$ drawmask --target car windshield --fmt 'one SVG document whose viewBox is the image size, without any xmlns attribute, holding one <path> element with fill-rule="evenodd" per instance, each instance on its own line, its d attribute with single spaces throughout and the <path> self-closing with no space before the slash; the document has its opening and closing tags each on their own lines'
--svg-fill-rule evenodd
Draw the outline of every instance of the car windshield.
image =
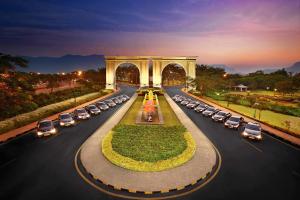
<svg viewBox="0 0 300 200">
<path fill-rule="evenodd" d="M 69 114 L 64 114 L 60 115 L 60 118 L 63 119 L 67 119 L 71 118 L 71 115 Z"/>
<path fill-rule="evenodd" d="M 231 117 L 229 120 L 229 121 L 238 122 L 240 121 L 240 118 L 236 117 Z"/>
<path fill-rule="evenodd" d="M 258 125 L 248 124 L 247 124 L 245 128 L 248 129 L 256 131 L 260 131 L 260 127 Z"/>
<path fill-rule="evenodd" d="M 101 102 L 97 104 L 102 106 L 103 105 L 107 105 L 105 103 Z"/>
<path fill-rule="evenodd" d="M 205 105 L 200 105 L 197 107 L 201 108 L 205 108 Z"/>
<path fill-rule="evenodd" d="M 77 112 L 80 113 L 85 113 L 87 112 L 83 109 L 78 109 Z"/>
<path fill-rule="evenodd" d="M 90 104 L 89 109 L 96 109 L 96 106 L 95 105 L 91 105 Z"/>
<path fill-rule="evenodd" d="M 227 114 L 224 112 L 220 112 L 216 115 L 225 116 Z"/>
<path fill-rule="evenodd" d="M 44 128 L 52 126 L 52 122 L 50 121 L 43 121 L 45 122 L 40 122 L 39 124 L 39 128 Z"/>
</svg>

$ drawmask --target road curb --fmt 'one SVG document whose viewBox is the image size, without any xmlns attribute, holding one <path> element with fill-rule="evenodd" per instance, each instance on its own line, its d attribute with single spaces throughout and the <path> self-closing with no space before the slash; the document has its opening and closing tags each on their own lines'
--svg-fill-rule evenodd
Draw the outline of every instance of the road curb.
<svg viewBox="0 0 300 200">
<path fill-rule="evenodd" d="M 74 161 L 75 167 L 80 176 L 89 184 L 98 190 L 107 194 L 111 196 L 124 198 L 127 199 L 165 199 L 174 198 L 178 197 L 185 196 L 192 193 L 206 185 L 208 183 L 217 175 L 221 165 L 221 157 L 218 151 L 215 146 L 213 146 L 216 153 L 218 155 L 215 164 L 212 168 L 210 172 L 206 173 L 206 175 L 194 181 L 187 185 L 178 187 L 171 189 L 164 189 L 157 191 L 139 191 L 132 189 L 128 188 L 124 188 L 117 186 L 111 185 L 102 181 L 102 180 L 87 171 L 83 164 L 81 162 L 80 157 L 82 145 L 77 152 Z M 156 195 L 164 195 L 160 197 Z"/>
<path fill-rule="evenodd" d="M 167 189 L 163 188 L 159 190 L 154 190 L 150 191 L 144 190 L 143 191 L 130 188 L 124 188 L 119 185 L 113 185 L 106 182 L 97 176 L 92 174 L 86 167 L 82 162 L 82 150 L 86 142 L 82 144 L 76 153 L 74 161 L 75 167 L 78 173 L 88 184 L 92 186 L 98 190 L 111 196 L 124 198 L 129 199 L 165 199 L 177 197 L 187 195 L 199 189 L 204 186 L 212 180 L 217 175 L 220 168 L 222 159 L 220 154 L 217 149 L 212 142 L 210 142 L 208 138 L 204 135 L 209 142 L 213 151 L 215 155 L 215 160 L 213 164 L 210 169 L 208 169 L 202 177 L 194 179 L 184 185 L 178 186 L 174 188 Z M 110 118 L 114 117 L 118 113 L 116 112 Z M 105 125 L 104 123 L 98 130 Z M 92 137 L 93 135 L 89 136 Z"/>
<path fill-rule="evenodd" d="M 2 144 L 14 139 L 21 136 L 26 134 L 34 130 L 36 125 L 37 121 L 36 121 L 21 127 L 17 128 L 9 131 L 5 133 L 0 134 L 0 144 Z M 111 93 L 105 95 L 96 99 L 86 102 L 77 106 L 66 110 L 55 114 L 47 117 L 44 119 L 50 119 L 56 121 L 59 114 L 62 113 L 67 112 L 81 106 L 86 104 L 90 104 L 100 100 L 104 99 L 113 95 L 119 92 L 119 89 Z M 28 126 L 32 127 L 27 129 L 22 132 L 18 132 L 15 134 L 12 132 L 18 129 L 22 129 L 23 128 L 27 126 Z"/>
</svg>

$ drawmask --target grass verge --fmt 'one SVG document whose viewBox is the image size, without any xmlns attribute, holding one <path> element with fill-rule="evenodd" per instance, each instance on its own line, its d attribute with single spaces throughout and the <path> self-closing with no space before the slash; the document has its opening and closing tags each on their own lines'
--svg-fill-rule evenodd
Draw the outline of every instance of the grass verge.
<svg viewBox="0 0 300 200">
<path fill-rule="evenodd" d="M 18 115 L 0 122 L 0 134 L 23 126 L 42 119 L 52 115 L 58 113 L 76 106 L 87 102 L 98 98 L 112 92 L 113 91 L 104 90 L 106 91 L 92 93 L 81 96 L 76 98 L 76 105 L 74 103 L 74 98 L 70 99 L 60 102 L 48 105 L 37 109 L 31 112 L 26 113 Z"/>
<path fill-rule="evenodd" d="M 298 137 L 300 137 L 300 118 L 294 116 L 277 113 L 272 111 L 266 110 L 261 111 L 261 116 L 259 120 L 259 114 L 258 116 L 259 111 L 257 109 L 255 119 L 262 122 L 270 125 L 276 128 L 278 128 L 284 131 L 286 131 L 296 135 Z M 227 105 L 227 101 L 220 101 L 214 100 L 210 98 L 206 98 L 206 99 L 215 103 L 223 107 L 231 109 L 232 110 L 242 114 L 249 117 L 254 118 L 254 115 L 255 109 L 250 107 L 234 104 L 230 103 L 228 108 Z M 290 127 L 288 128 L 286 124 L 286 122 L 290 122 Z"/>
</svg>

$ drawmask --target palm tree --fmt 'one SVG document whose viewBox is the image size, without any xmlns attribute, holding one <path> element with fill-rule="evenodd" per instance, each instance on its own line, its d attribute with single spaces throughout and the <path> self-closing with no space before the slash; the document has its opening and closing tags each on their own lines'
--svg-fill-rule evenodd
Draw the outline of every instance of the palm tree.
<svg viewBox="0 0 300 200">
<path fill-rule="evenodd" d="M 15 70 L 17 66 L 22 67 L 24 68 L 28 66 L 28 61 L 21 57 L 17 56 L 12 56 L 8 54 L 6 54 L 0 53 L 0 72 L 4 72 L 2 73 L 7 74 L 10 70 L 14 71 Z"/>
</svg>

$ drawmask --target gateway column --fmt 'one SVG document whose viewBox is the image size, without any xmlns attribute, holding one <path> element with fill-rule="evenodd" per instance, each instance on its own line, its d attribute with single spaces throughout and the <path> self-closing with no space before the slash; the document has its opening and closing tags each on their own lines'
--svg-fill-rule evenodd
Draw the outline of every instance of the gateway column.
<svg viewBox="0 0 300 200">
<path fill-rule="evenodd" d="M 116 89 L 115 84 L 115 69 L 114 62 L 109 60 L 106 60 L 106 89 Z"/>
<path fill-rule="evenodd" d="M 140 63 L 140 87 L 148 87 L 149 85 L 149 74 L 148 61 L 146 60 L 141 60 Z"/>
<path fill-rule="evenodd" d="M 153 86 L 156 87 L 161 87 L 161 81 L 162 77 L 161 76 L 161 62 L 162 61 L 153 59 Z"/>
</svg>

